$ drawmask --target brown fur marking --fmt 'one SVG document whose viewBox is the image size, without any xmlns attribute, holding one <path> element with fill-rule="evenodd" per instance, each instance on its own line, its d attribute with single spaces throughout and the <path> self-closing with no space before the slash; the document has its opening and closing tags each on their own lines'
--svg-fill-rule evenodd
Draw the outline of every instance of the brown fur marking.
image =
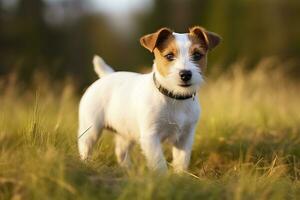
<svg viewBox="0 0 300 200">
<path fill-rule="evenodd" d="M 202 54 L 204 56 L 198 61 L 193 61 L 199 66 L 201 70 L 201 72 L 204 72 L 206 70 L 207 60 L 207 53 L 208 49 L 204 40 L 202 40 L 196 35 L 192 33 L 190 33 L 188 34 L 189 40 L 190 40 L 192 44 L 189 50 L 189 54 L 192 56 L 194 52 L 198 52 Z"/>
<path fill-rule="evenodd" d="M 172 63 L 172 61 L 168 61 L 164 56 L 170 53 L 173 53 L 175 57 L 177 57 L 179 52 L 178 53 L 178 48 L 175 41 L 175 37 L 172 35 L 170 35 L 161 45 L 157 46 L 154 50 L 155 59 L 157 68 L 160 74 L 165 77 L 167 76 Z"/>
</svg>

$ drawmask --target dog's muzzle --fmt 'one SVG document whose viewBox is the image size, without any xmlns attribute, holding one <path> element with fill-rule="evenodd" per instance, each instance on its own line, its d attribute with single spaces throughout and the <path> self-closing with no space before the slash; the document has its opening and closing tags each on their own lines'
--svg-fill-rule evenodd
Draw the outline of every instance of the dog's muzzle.
<svg viewBox="0 0 300 200">
<path fill-rule="evenodd" d="M 196 93 L 184 95 L 180 94 L 176 94 L 171 91 L 170 91 L 162 86 L 157 80 L 154 72 L 153 74 L 153 80 L 154 84 L 161 94 L 162 93 L 164 95 L 169 97 L 170 98 L 178 100 L 184 100 L 188 99 L 193 98 L 193 101 L 196 94 Z"/>
</svg>

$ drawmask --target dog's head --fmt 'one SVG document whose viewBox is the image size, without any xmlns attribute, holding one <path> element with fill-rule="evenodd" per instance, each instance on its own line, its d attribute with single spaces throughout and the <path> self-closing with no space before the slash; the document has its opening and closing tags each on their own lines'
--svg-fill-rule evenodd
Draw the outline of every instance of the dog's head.
<svg viewBox="0 0 300 200">
<path fill-rule="evenodd" d="M 183 94 L 192 94 L 197 91 L 203 79 L 202 74 L 206 68 L 207 56 L 208 51 L 216 47 L 220 43 L 220 38 L 217 34 L 210 32 L 199 26 L 196 26 L 192 28 L 191 27 L 188 33 L 179 34 L 174 32 L 168 28 L 162 28 L 154 33 L 148 34 L 142 37 L 140 41 L 143 47 L 144 47 L 154 54 L 155 58 L 154 63 L 154 70 L 159 81 L 163 86 L 174 93 Z"/>
</svg>

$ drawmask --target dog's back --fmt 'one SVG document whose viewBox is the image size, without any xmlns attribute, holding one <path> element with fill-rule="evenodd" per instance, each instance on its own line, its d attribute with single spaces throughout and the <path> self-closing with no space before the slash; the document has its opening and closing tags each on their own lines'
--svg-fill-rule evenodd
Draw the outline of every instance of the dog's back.
<svg viewBox="0 0 300 200">
<path fill-rule="evenodd" d="M 105 71 L 104 70 L 97 73 L 101 77 L 91 85 L 82 96 L 79 107 L 79 123 L 78 136 L 81 141 L 87 141 L 79 144 L 79 148 L 86 148 L 86 146 L 90 146 L 94 143 L 101 133 L 99 131 L 105 128 L 111 129 L 124 135 L 126 135 L 132 138 L 137 138 L 134 134 L 138 134 L 137 117 L 136 113 L 131 112 L 137 110 L 142 94 L 137 95 L 133 87 L 142 87 L 141 82 L 144 82 L 145 75 L 131 72 L 113 72 L 113 70 Z M 79 151 L 82 152 L 81 158 L 85 159 L 88 154 L 88 149 Z M 95 135 L 87 140 L 84 137 L 88 135 Z M 142 91 L 146 88 L 140 88 L 136 90 Z"/>
</svg>

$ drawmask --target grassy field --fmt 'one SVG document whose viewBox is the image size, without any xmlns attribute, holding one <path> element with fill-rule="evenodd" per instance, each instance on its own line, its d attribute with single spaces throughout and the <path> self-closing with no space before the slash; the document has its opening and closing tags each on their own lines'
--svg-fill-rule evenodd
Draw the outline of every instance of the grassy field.
<svg viewBox="0 0 300 200">
<path fill-rule="evenodd" d="M 253 72 L 243 72 L 237 63 L 233 70 L 217 78 L 209 78 L 199 94 L 203 109 L 201 120 L 198 127 L 189 171 L 182 175 L 177 175 L 170 173 L 164 176 L 151 173 L 146 169 L 144 158 L 140 152 L 139 147 L 134 148 L 132 155 L 134 164 L 132 170 L 126 171 L 118 167 L 114 154 L 112 134 L 107 134 L 98 142 L 91 160 L 87 163 L 82 163 L 78 157 L 76 141 L 78 95 L 74 93 L 72 81 L 67 81 L 63 84 L 50 82 L 45 77 L 37 75 L 34 82 L 36 86 L 31 89 L 24 90 L 13 75 L 7 85 L 0 81 L 0 199 L 145 199 L 279 199 L 300 199 L 300 85 L 285 78 L 283 70 L 276 70 L 277 63 L 272 60 L 264 60 Z M 165 149 L 168 162 L 171 158 L 170 149 L 166 144 Z"/>
</svg>

